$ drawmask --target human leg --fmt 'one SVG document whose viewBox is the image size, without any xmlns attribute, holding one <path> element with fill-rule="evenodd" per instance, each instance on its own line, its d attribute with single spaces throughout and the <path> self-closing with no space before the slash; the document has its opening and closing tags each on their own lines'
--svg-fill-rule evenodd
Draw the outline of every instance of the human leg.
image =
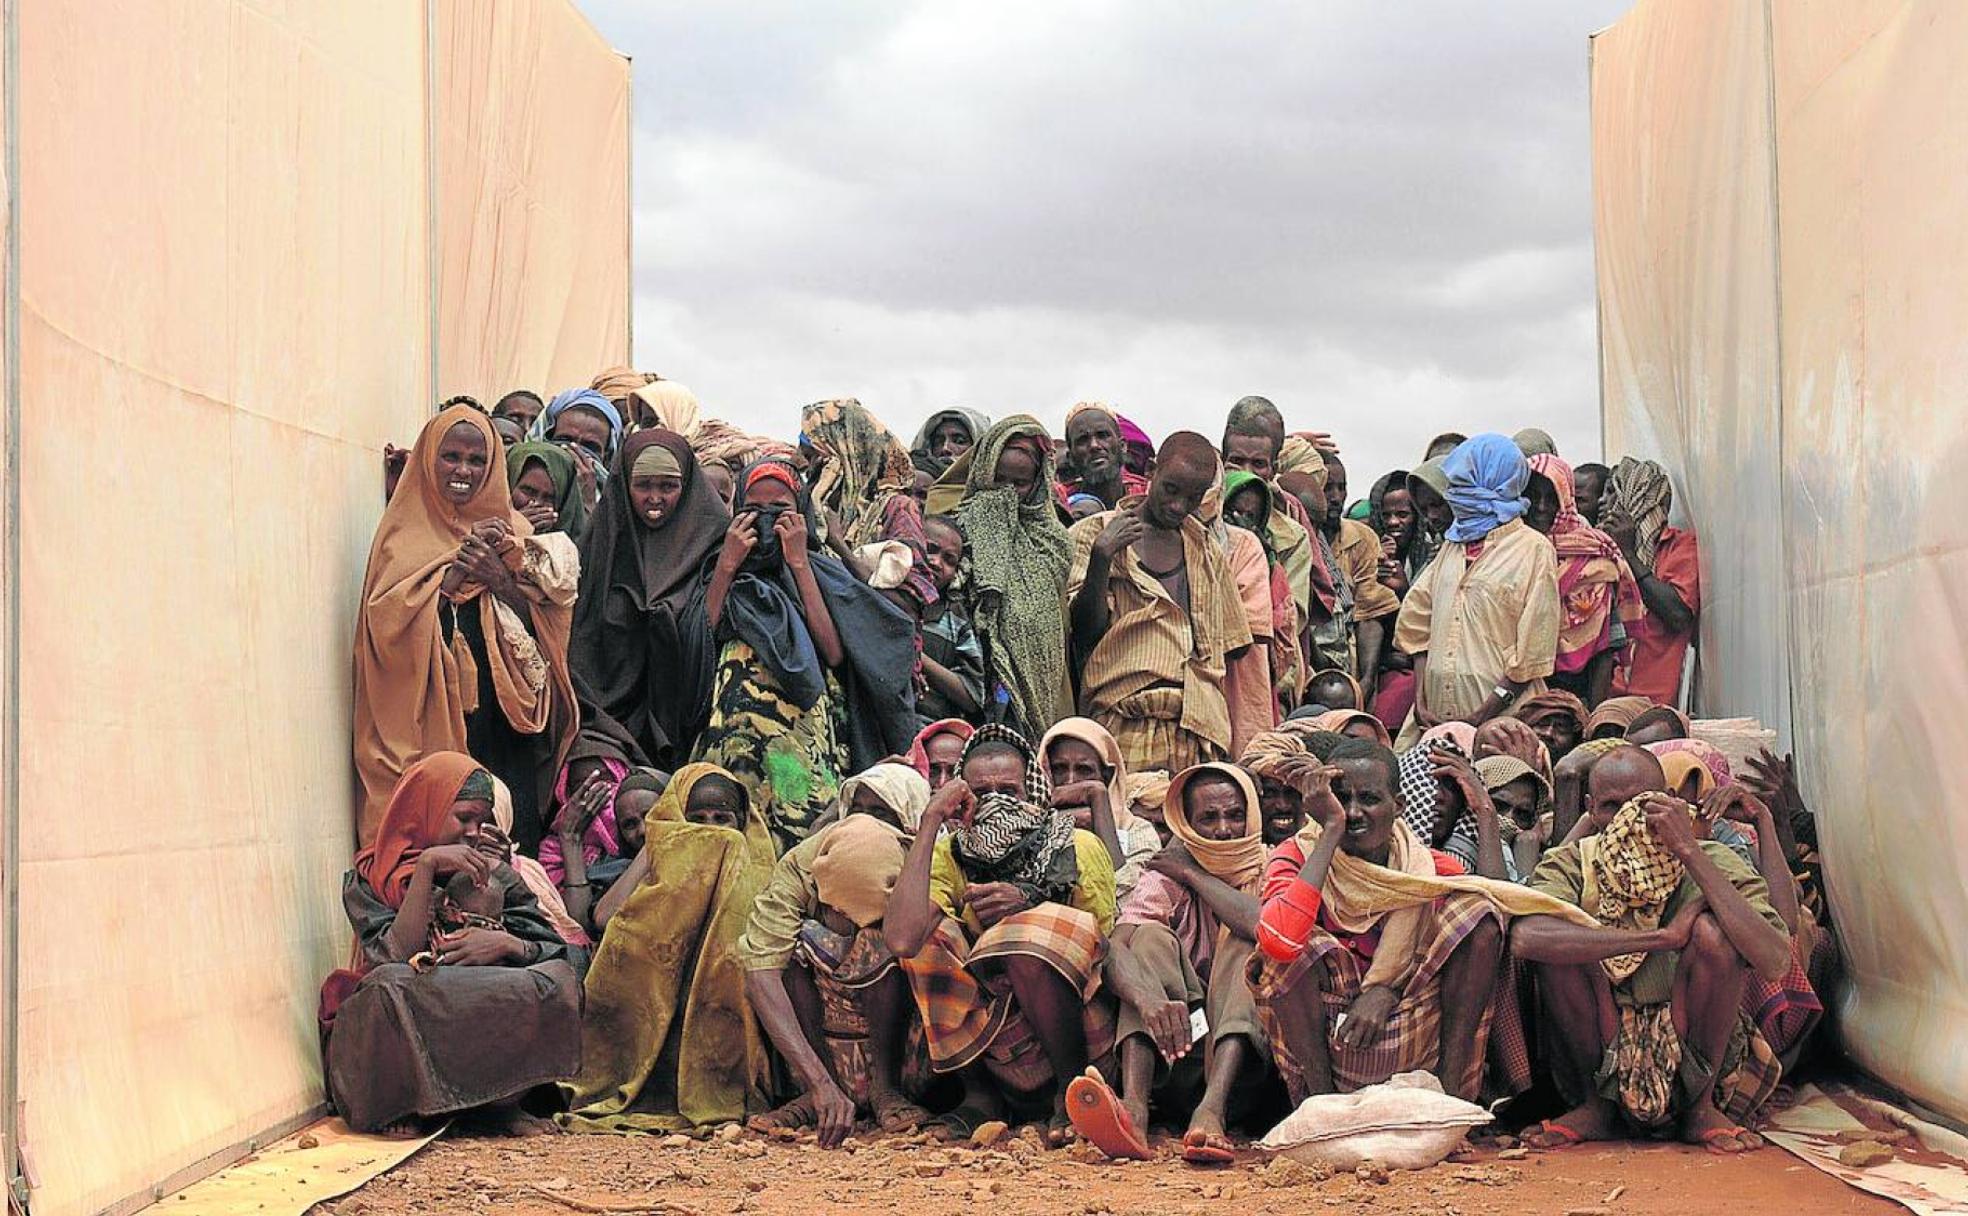
<svg viewBox="0 0 1968 1216">
<path fill-rule="evenodd" d="M 1687 946 L 1681 953 L 1671 1002 L 1674 1029 L 1682 1040 L 1684 1055 L 1683 1075 L 1700 1078 L 1682 1087 L 1681 1137 L 1686 1143 L 1701 1144 L 1720 1153 L 1736 1153 L 1760 1146 L 1761 1138 L 1736 1126 L 1714 1103 L 1714 1091 L 1719 1072 L 1739 1020 L 1742 995 L 1750 970 L 1711 913 L 1697 917 Z M 1706 1067 L 1690 1067 L 1696 1060 Z"/>
<path fill-rule="evenodd" d="M 1471 930 L 1450 956 L 1440 972 L 1441 1019 L 1438 1075 L 1447 1093 L 1474 1102 L 1480 1089 L 1482 1060 L 1481 1029 L 1494 992 L 1502 948 L 1502 933 L 1495 919 L 1486 919 Z"/>
<path fill-rule="evenodd" d="M 1617 1032 L 1618 1014 L 1609 980 L 1597 963 L 1581 965 L 1559 964 L 1541 965 L 1536 973 L 1543 1019 L 1558 1058 L 1553 1064 L 1584 1086 L 1585 1096 L 1570 1112 L 1526 1131 L 1523 1139 L 1534 1148 L 1559 1148 L 1582 1141 L 1612 1138 L 1619 1124 L 1616 1104 L 1599 1094 L 1594 1081 L 1606 1051 Z"/>
</svg>

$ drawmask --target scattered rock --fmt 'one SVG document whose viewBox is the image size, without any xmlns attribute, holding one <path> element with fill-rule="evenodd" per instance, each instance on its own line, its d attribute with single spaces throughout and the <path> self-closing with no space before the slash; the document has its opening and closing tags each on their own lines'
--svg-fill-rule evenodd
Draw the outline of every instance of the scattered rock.
<svg viewBox="0 0 1968 1216">
<path fill-rule="evenodd" d="M 928 1161 L 918 1161 L 913 1164 L 913 1172 L 920 1177 L 940 1177 L 948 1167 L 944 1163 Z"/>
<path fill-rule="evenodd" d="M 756 1141 L 743 1141 L 729 1146 L 732 1154 L 745 1159 L 756 1159 L 765 1157 L 768 1151 L 764 1145 Z"/>
<path fill-rule="evenodd" d="M 1000 1120 L 991 1120 L 978 1124 L 969 1141 L 977 1147 L 990 1147 L 996 1144 L 1006 1136 L 1009 1130 L 1008 1124 Z"/>
<path fill-rule="evenodd" d="M 738 1124 L 734 1122 L 724 1124 L 718 1128 L 714 1134 L 714 1138 L 720 1142 L 729 1143 L 737 1141 L 743 1137 L 743 1128 Z"/>
<path fill-rule="evenodd" d="M 670 1149 L 689 1148 L 695 1143 L 688 1136 L 681 1134 L 672 1134 L 662 1139 L 659 1143 L 660 1147 Z"/>
<path fill-rule="evenodd" d="M 1610 1207 L 1617 1202 L 1625 1192 L 1627 1187 L 1623 1184 L 1614 1187 L 1604 1198 L 1601 1202 Z"/>
<path fill-rule="evenodd" d="M 747 1190 L 753 1193 L 760 1193 L 766 1190 L 768 1184 L 762 1179 L 753 1178 L 745 1181 L 744 1185 Z"/>
<path fill-rule="evenodd" d="M 1500 1150 L 1506 1150 L 1518 1148 L 1521 1143 L 1517 1137 L 1505 1133 L 1494 1138 L 1492 1142 L 1495 1147 Z"/>
<path fill-rule="evenodd" d="M 1278 1157 L 1254 1172 L 1257 1181 L 1267 1188 L 1282 1188 L 1314 1184 L 1324 1181 L 1332 1176 L 1331 1170 L 1321 1165 L 1311 1165 L 1286 1157 Z"/>
<path fill-rule="evenodd" d="M 1497 1153 L 1497 1160 L 1520 1160 L 1529 1156 L 1529 1150 L 1523 1147 L 1512 1147 L 1504 1149 Z"/>
<path fill-rule="evenodd" d="M 1381 1185 L 1388 1183 L 1390 1179 L 1390 1174 L 1386 1167 L 1375 1161 L 1370 1159 L 1362 1161 L 1356 1166 L 1355 1173 L 1360 1180 Z"/>
<path fill-rule="evenodd" d="M 1603 1206 L 1587 1206 L 1567 1209 L 1564 1216 L 1612 1216 L 1611 1209 Z"/>
<path fill-rule="evenodd" d="M 308 1150 L 318 1148 L 320 1144 L 318 1138 L 311 1134 L 303 1134 L 297 1142 L 297 1148 L 304 1150 Z"/>
<path fill-rule="evenodd" d="M 553 1191 L 562 1191 L 567 1189 L 571 1184 L 570 1178 L 559 1176 L 537 1184 L 542 1189 Z"/>
<path fill-rule="evenodd" d="M 1895 1160 L 1895 1152 L 1891 1147 L 1876 1140 L 1867 1140 L 1846 1146 L 1837 1154 L 1840 1163 L 1853 1168 L 1868 1168 Z"/>
</svg>

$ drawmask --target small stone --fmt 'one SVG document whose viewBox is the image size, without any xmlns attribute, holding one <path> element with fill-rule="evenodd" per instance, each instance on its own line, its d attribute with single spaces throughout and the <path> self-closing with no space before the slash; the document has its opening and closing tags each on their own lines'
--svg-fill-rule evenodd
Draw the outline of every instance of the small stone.
<svg viewBox="0 0 1968 1216">
<path fill-rule="evenodd" d="M 1355 1169 L 1355 1174 L 1360 1180 L 1377 1184 L 1385 1184 L 1389 1182 L 1390 1176 L 1388 1170 L 1376 1161 L 1369 1159 L 1360 1162 Z"/>
<path fill-rule="evenodd" d="M 720 1142 L 729 1143 L 737 1141 L 743 1137 L 743 1129 L 737 1122 L 725 1124 L 719 1127 L 714 1134 L 714 1138 Z"/>
<path fill-rule="evenodd" d="M 913 1171 L 917 1176 L 926 1178 L 939 1177 L 945 1172 L 947 1166 L 941 1162 L 920 1161 L 913 1163 Z"/>
<path fill-rule="evenodd" d="M 1848 1167 L 1864 1169 L 1889 1162 L 1895 1159 L 1895 1153 L 1893 1149 L 1875 1140 L 1869 1140 L 1847 1146 L 1839 1151 L 1838 1160 Z"/>
<path fill-rule="evenodd" d="M 753 1178 L 745 1181 L 744 1185 L 747 1190 L 753 1193 L 759 1193 L 765 1191 L 768 1185 L 764 1180 Z"/>
<path fill-rule="evenodd" d="M 730 1150 L 733 1155 L 747 1159 L 756 1159 L 765 1157 L 768 1153 L 765 1145 L 756 1141 L 742 1141 L 731 1146 Z"/>
<path fill-rule="evenodd" d="M 560 1176 L 538 1184 L 542 1189 L 556 1192 L 565 1190 L 572 1184 L 568 1178 Z"/>
<path fill-rule="evenodd" d="M 1510 1161 L 1523 1159 L 1529 1156 L 1529 1150 L 1522 1147 L 1513 1147 L 1502 1150 L 1496 1154 L 1498 1160 Z"/>
<path fill-rule="evenodd" d="M 1612 1216 L 1610 1208 L 1603 1206 L 1585 1206 L 1566 1209 L 1564 1216 Z"/>
<path fill-rule="evenodd" d="M 1519 1138 L 1507 1134 L 1503 1134 L 1496 1137 L 1493 1141 L 1494 1146 L 1500 1150 L 1506 1150 L 1518 1148 L 1520 1144 Z"/>
<path fill-rule="evenodd" d="M 688 1148 L 694 1144 L 691 1138 L 682 1134 L 672 1134 L 662 1139 L 659 1143 L 660 1147 L 671 1149 Z"/>
<path fill-rule="evenodd" d="M 1620 1197 L 1624 1194 L 1627 1187 L 1623 1184 L 1614 1187 L 1603 1199 L 1601 1202 L 1609 1207 L 1618 1201 Z"/>
<path fill-rule="evenodd" d="M 1331 1170 L 1323 1165 L 1311 1165 L 1286 1157 L 1277 1157 L 1255 1172 L 1256 1181 L 1269 1188 L 1284 1188 L 1319 1183 L 1331 1177 Z"/>
<path fill-rule="evenodd" d="M 1007 1135 L 1009 1128 L 1006 1122 L 999 1120 L 990 1120 L 977 1125 L 970 1139 L 971 1144 L 977 1147 L 986 1148 L 995 1145 Z"/>
<path fill-rule="evenodd" d="M 307 1150 L 318 1148 L 320 1144 L 318 1138 L 311 1134 L 303 1134 L 297 1142 L 297 1148 Z"/>
</svg>

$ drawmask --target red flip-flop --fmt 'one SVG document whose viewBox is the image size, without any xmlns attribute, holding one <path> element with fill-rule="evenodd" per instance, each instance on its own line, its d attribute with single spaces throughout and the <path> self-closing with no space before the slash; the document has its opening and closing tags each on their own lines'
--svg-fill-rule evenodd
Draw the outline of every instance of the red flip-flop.
<svg viewBox="0 0 1968 1216">
<path fill-rule="evenodd" d="M 1528 1145 L 1538 1151 L 1558 1151 L 1576 1146 L 1585 1142 L 1585 1136 L 1576 1130 L 1553 1119 L 1547 1119 L 1530 1129 L 1528 1133 L 1557 1139 L 1558 1143 L 1534 1145 Z"/>
<path fill-rule="evenodd" d="M 1093 1068 L 1069 1084 L 1066 1096 L 1067 1113 L 1074 1128 L 1081 1136 L 1108 1156 L 1119 1159 L 1151 1160 L 1153 1155 L 1145 1139 L 1135 1127 L 1119 1098 Z"/>
<path fill-rule="evenodd" d="M 1182 1156 L 1186 1163 L 1199 1166 L 1216 1166 L 1232 1164 L 1236 1159 L 1235 1151 L 1222 1137 L 1198 1130 L 1192 1130 L 1185 1135 Z"/>
</svg>

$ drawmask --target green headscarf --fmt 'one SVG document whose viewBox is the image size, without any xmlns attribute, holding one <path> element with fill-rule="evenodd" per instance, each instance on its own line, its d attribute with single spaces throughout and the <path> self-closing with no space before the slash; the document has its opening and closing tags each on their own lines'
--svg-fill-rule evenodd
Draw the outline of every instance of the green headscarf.
<svg viewBox="0 0 1968 1216">
<path fill-rule="evenodd" d="M 530 440 L 510 446 L 505 455 L 509 489 L 517 483 L 529 462 L 538 461 L 543 465 L 554 487 L 555 505 L 559 515 L 557 527 L 543 530 L 564 532 L 577 543 L 587 528 L 587 508 L 579 490 L 574 459 L 559 445 L 545 441 Z"/>
<path fill-rule="evenodd" d="M 972 623 L 983 642 L 992 674 L 1009 692 L 1008 718 L 1028 737 L 1037 737 L 1071 711 L 1066 652 L 1067 624 L 1064 591 L 1073 556 L 1073 543 L 1058 516 L 1053 496 L 1055 473 L 1051 439 L 1038 419 L 1021 414 L 1002 419 L 948 469 L 931 492 L 930 510 L 955 515 L 969 546 Z M 1032 495 L 1021 501 L 1011 489 L 994 485 L 997 466 L 1006 449 L 1016 444 L 1036 453 L 1040 468 Z"/>
</svg>

